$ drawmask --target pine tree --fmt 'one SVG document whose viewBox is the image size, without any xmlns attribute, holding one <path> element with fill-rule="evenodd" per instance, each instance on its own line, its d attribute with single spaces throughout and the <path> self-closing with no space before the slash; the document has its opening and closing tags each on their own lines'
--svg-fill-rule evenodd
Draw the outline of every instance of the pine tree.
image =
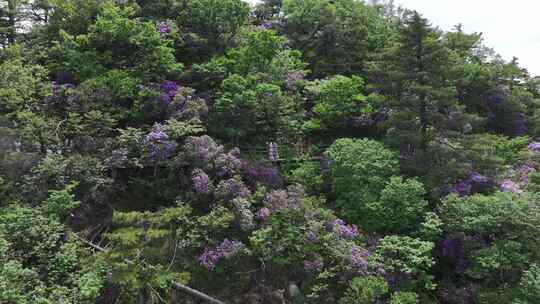
<svg viewBox="0 0 540 304">
<path fill-rule="evenodd" d="M 372 79 L 383 79 L 373 86 L 374 92 L 383 96 L 381 105 L 389 110 L 390 114 L 387 122 L 389 139 L 391 143 L 399 147 L 407 146 L 410 151 L 425 155 L 430 146 L 434 141 L 450 137 L 454 131 L 463 131 L 466 127 L 461 110 L 457 102 L 455 87 L 449 76 L 448 70 L 450 61 L 449 50 L 444 47 L 439 31 L 431 26 L 426 19 L 416 12 L 412 12 L 400 26 L 400 35 L 399 40 L 375 61 L 371 65 Z"/>
</svg>

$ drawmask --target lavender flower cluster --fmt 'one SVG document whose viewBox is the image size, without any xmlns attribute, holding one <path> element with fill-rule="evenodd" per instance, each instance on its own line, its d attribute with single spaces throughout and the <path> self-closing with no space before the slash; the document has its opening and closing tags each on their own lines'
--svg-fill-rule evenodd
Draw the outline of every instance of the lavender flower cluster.
<svg viewBox="0 0 540 304">
<path fill-rule="evenodd" d="M 160 95 L 160 101 L 161 101 L 163 105 L 169 105 L 176 95 L 179 89 L 179 87 L 177 83 L 176 82 L 167 80 L 162 83 L 160 87 L 161 94 Z"/>
<path fill-rule="evenodd" d="M 271 21 L 265 21 L 261 22 L 259 25 L 258 24 L 256 28 L 259 30 L 267 30 L 271 28 L 272 28 L 273 24 Z"/>
<path fill-rule="evenodd" d="M 287 188 L 287 190 L 275 190 L 267 194 L 264 200 L 265 207 L 269 209 L 272 212 L 276 212 L 283 209 L 299 209 L 302 205 L 303 200 L 305 193 L 302 187 L 298 185 L 292 185 Z"/>
<path fill-rule="evenodd" d="M 304 263 L 304 270 L 308 272 L 316 272 L 321 271 L 324 266 L 324 262 L 322 259 L 318 258 L 317 259 L 311 260 L 305 260 Z"/>
<path fill-rule="evenodd" d="M 150 132 L 145 136 L 144 140 L 144 144 L 146 148 L 149 152 L 149 159 L 153 161 L 159 161 L 164 160 L 168 158 L 173 154 L 177 147 L 177 143 L 170 140 L 168 135 L 164 132 L 165 128 L 162 124 L 155 124 Z"/>
<path fill-rule="evenodd" d="M 279 171 L 277 167 L 266 164 L 262 162 L 257 162 L 253 164 L 244 164 L 243 173 L 249 181 L 258 182 L 268 186 L 276 188 L 282 185 L 282 179 Z"/>
<path fill-rule="evenodd" d="M 169 27 L 167 23 L 168 22 L 160 22 L 156 25 L 156 29 L 160 34 L 162 36 L 166 35 L 169 31 Z"/>
<path fill-rule="evenodd" d="M 351 248 L 350 255 L 349 260 L 350 258 L 350 266 L 354 269 L 361 272 L 366 273 L 368 270 L 368 263 L 369 251 L 358 246 L 354 245 Z"/>
<path fill-rule="evenodd" d="M 216 198 L 217 198 L 224 202 L 229 202 L 236 198 L 246 198 L 250 196 L 252 192 L 248 188 L 242 181 L 238 175 L 234 177 L 226 180 L 222 180 L 218 185 L 215 192 Z"/>
<path fill-rule="evenodd" d="M 223 177 L 229 177 L 233 176 L 241 172 L 243 166 L 243 162 L 240 158 L 240 151 L 237 147 L 227 153 L 223 153 L 218 156 L 215 160 L 215 168 L 216 166 L 218 176 Z"/>
<path fill-rule="evenodd" d="M 196 120 L 200 122 L 206 121 L 208 117 L 208 106 L 205 100 L 195 95 L 193 89 L 187 87 L 183 87 L 173 91 L 169 91 L 170 102 L 166 104 L 168 115 L 172 118 L 188 121 Z"/>
<path fill-rule="evenodd" d="M 518 194 L 522 194 L 523 192 L 519 184 L 516 183 L 509 179 L 503 180 L 500 186 L 500 190 L 503 192 L 506 192 Z"/>
<path fill-rule="evenodd" d="M 528 150 L 537 154 L 540 154 L 540 142 L 533 142 L 528 145 Z"/>
<path fill-rule="evenodd" d="M 466 265 L 465 252 L 463 242 L 463 240 L 459 238 L 454 238 L 450 237 L 443 240 L 441 244 L 442 255 L 450 260 L 454 265 L 457 271 L 461 272 L 465 270 Z"/>
<path fill-rule="evenodd" d="M 186 141 L 184 147 L 185 154 L 185 158 L 193 165 L 202 167 L 206 166 L 211 162 L 219 155 L 223 152 L 223 146 L 219 145 L 210 137 L 205 135 L 198 137 L 189 137 Z"/>
<path fill-rule="evenodd" d="M 208 194 L 211 192 L 212 188 L 212 183 L 209 177 L 203 170 L 199 169 L 194 169 L 192 173 L 192 181 L 196 192 L 202 194 Z"/>
<path fill-rule="evenodd" d="M 351 225 L 347 225 L 343 220 L 339 219 L 336 219 L 330 223 L 329 226 L 332 231 L 337 235 L 342 238 L 350 240 L 356 239 L 359 235 L 359 231 L 357 226 L 353 224 Z"/>
<path fill-rule="evenodd" d="M 454 193 L 460 196 L 466 196 L 485 191 L 494 186 L 494 182 L 485 176 L 473 171 L 469 171 L 464 178 L 460 180 L 449 188 L 449 192 Z"/>
<path fill-rule="evenodd" d="M 225 258 L 229 258 L 239 253 L 244 247 L 243 243 L 236 241 L 231 241 L 225 238 L 217 247 L 213 249 L 205 248 L 204 252 L 199 256 L 198 260 L 201 266 L 205 267 L 207 270 L 212 271 L 214 270 L 216 265 L 220 259 Z"/>
<path fill-rule="evenodd" d="M 512 178 L 508 178 L 504 180 L 500 183 L 500 190 L 503 192 L 509 192 L 517 194 L 523 194 L 524 191 L 522 189 L 526 188 L 529 182 L 529 175 L 534 172 L 536 172 L 536 168 L 534 163 L 527 162 L 522 164 L 512 171 Z M 513 181 L 516 180 L 517 182 Z"/>
<path fill-rule="evenodd" d="M 268 220 L 268 219 L 271 214 L 271 210 L 268 208 L 266 207 L 262 207 L 264 208 L 259 209 L 256 214 L 256 218 L 262 221 L 264 221 Z"/>
</svg>

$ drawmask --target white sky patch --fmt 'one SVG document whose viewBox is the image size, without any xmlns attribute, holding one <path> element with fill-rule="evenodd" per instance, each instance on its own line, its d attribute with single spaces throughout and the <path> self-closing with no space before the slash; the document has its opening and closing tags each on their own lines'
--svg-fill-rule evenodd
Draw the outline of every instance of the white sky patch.
<svg viewBox="0 0 540 304">
<path fill-rule="evenodd" d="M 406 8 L 418 10 L 434 24 L 444 30 L 451 30 L 457 23 L 463 23 L 465 32 L 482 32 L 485 44 L 493 49 L 505 59 L 509 60 L 514 56 L 518 57 L 521 66 L 527 68 L 532 75 L 540 75 L 540 0 L 516 0 L 512 1 L 502 0 L 395 0 Z"/>
<path fill-rule="evenodd" d="M 492 48 L 506 60 L 510 60 L 514 56 L 518 57 L 521 66 L 527 68 L 532 75 L 540 75 L 540 0 L 516 0 L 512 1 L 504 0 L 394 0 L 407 8 L 417 10 L 430 20 L 432 24 L 446 31 L 451 30 L 457 23 L 463 23 L 465 32 L 482 32 L 485 44 Z M 257 0 L 246 0 L 251 3 L 257 3 Z"/>
</svg>

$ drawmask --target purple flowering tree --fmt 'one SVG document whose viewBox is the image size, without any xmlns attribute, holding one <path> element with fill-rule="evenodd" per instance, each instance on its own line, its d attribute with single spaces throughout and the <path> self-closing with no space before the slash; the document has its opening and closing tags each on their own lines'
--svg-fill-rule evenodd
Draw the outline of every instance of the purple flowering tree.
<svg viewBox="0 0 540 304">
<path fill-rule="evenodd" d="M 144 144 L 148 153 L 148 159 L 152 161 L 162 161 L 167 159 L 173 155 L 177 147 L 177 143 L 169 139 L 169 137 L 165 131 L 165 127 L 160 124 L 155 124 L 152 129 L 144 138 Z"/>
<path fill-rule="evenodd" d="M 207 269 L 207 270 L 212 271 L 215 269 L 216 265 L 220 260 L 224 259 L 228 259 L 240 253 L 244 248 L 244 244 L 238 241 L 232 241 L 228 239 L 224 239 L 218 246 L 212 249 L 210 248 L 205 248 L 204 252 L 198 257 L 199 264 Z"/>
</svg>

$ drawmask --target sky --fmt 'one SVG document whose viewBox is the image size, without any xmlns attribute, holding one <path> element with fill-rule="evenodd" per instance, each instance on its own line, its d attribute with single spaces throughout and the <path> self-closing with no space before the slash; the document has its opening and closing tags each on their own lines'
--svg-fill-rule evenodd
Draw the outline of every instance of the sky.
<svg viewBox="0 0 540 304">
<path fill-rule="evenodd" d="M 492 48 L 506 60 L 510 60 L 514 56 L 518 57 L 520 65 L 528 69 L 531 74 L 540 76 L 540 0 L 516 0 L 512 1 L 504 0 L 394 0 L 405 7 L 417 10 L 430 20 L 433 24 L 444 30 L 451 30 L 457 23 L 463 23 L 465 32 L 482 32 L 485 44 Z"/>
<path fill-rule="evenodd" d="M 521 66 L 527 68 L 532 75 L 540 75 L 540 0 L 409 0 L 393 0 L 407 8 L 417 10 L 430 20 L 432 24 L 444 30 L 451 30 L 457 23 L 462 23 L 466 32 L 482 32 L 485 45 L 492 48 L 506 60 L 511 60 L 513 56 L 518 57 Z M 255 4 L 258 0 L 247 0 Z"/>
</svg>

